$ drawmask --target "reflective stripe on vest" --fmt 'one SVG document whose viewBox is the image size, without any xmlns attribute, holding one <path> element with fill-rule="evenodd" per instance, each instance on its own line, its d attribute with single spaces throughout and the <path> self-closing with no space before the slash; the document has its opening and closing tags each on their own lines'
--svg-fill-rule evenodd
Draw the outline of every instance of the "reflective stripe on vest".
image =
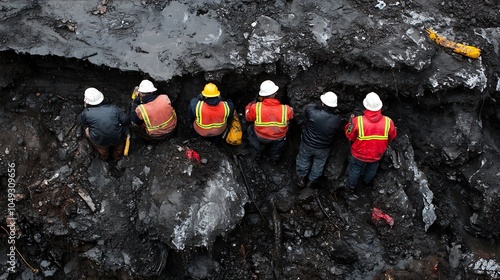
<svg viewBox="0 0 500 280">
<path fill-rule="evenodd" d="M 156 125 L 155 126 L 151 124 L 150 120 L 145 108 L 144 109 L 144 105 L 139 105 L 138 107 L 141 113 L 143 118 L 146 125 L 147 130 L 151 132 L 152 131 L 158 130 L 163 128 L 167 126 L 176 116 L 175 110 L 173 108 L 172 111 L 172 116 L 166 121 L 160 124 Z"/>
<path fill-rule="evenodd" d="M 388 138 L 390 126 L 390 120 L 389 118 L 384 116 L 385 120 L 384 134 L 382 135 L 370 135 L 366 136 L 364 132 L 364 130 L 362 116 L 358 116 L 358 120 L 359 134 L 357 138 L 359 140 L 387 140 Z"/>
<path fill-rule="evenodd" d="M 268 126 L 285 127 L 287 126 L 287 118 L 286 120 L 287 114 L 287 108 L 285 105 L 281 105 L 282 109 L 282 113 L 281 122 L 276 122 L 274 121 L 270 122 L 266 122 L 262 121 L 261 112 L 262 102 L 258 102 L 257 104 L 256 102 L 256 119 L 254 123 L 255 126 L 259 126 L 264 127 Z"/>
<path fill-rule="evenodd" d="M 204 129 L 219 128 L 223 127 L 226 123 L 226 121 L 229 115 L 229 107 L 227 103 L 225 102 L 220 102 L 223 104 L 224 108 L 224 116 L 221 122 L 212 123 L 206 124 L 203 123 L 203 115 L 202 113 L 203 101 L 198 101 L 198 102 L 196 106 L 196 123 L 199 127 Z"/>
</svg>

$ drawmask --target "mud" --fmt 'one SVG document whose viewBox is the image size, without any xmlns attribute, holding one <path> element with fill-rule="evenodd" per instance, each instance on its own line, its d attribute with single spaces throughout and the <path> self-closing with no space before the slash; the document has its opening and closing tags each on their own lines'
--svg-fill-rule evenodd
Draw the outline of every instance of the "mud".
<svg viewBox="0 0 500 280">
<path fill-rule="evenodd" d="M 1 24 L 0 80 L 4 101 L 0 109 L 0 143 L 2 227 L 10 223 L 8 212 L 9 163 L 16 163 L 15 244 L 22 257 L 16 254 L 15 273 L 9 270 L 8 230 L 1 238 L 0 255 L 1 279 L 303 279 L 488 279 L 500 277 L 498 162 L 500 134 L 499 87 L 499 38 L 498 5 L 491 0 L 479 3 L 419 1 L 345 1 L 327 3 L 312 1 L 99 1 L 0 1 Z M 302 108 L 328 89 L 339 94 L 339 113 L 345 117 L 360 110 L 361 100 L 368 91 L 377 91 L 384 101 L 383 111 L 395 121 L 399 134 L 385 155 L 372 186 L 361 186 L 353 197 L 342 193 L 349 143 L 339 132 L 323 178 L 314 188 L 301 190 L 295 185 L 294 163 L 300 138 Z M 236 148 L 192 139 L 185 119 L 189 99 L 197 96 L 207 81 L 216 81 L 224 97 L 233 100 L 239 113 L 255 97 L 261 81 L 272 78 L 280 87 L 279 98 L 295 109 L 285 157 L 279 165 L 270 164 L 267 157 L 253 158 L 246 142 Z M 82 109 L 83 89 L 93 86 L 103 91 L 107 101 L 128 110 L 131 89 L 146 77 L 154 81 L 159 91 L 168 93 L 180 117 L 178 135 L 171 140 L 153 145 L 134 137 L 129 157 L 117 163 L 100 161 L 74 121 Z M 480 59 L 470 59 L 439 47 L 427 38 L 423 27 L 430 27 L 449 39 L 482 48 Z M 370 218 L 374 206 L 393 217 L 394 226 Z M 185 157 L 185 150 L 192 147 L 204 161 L 199 164 Z"/>
</svg>

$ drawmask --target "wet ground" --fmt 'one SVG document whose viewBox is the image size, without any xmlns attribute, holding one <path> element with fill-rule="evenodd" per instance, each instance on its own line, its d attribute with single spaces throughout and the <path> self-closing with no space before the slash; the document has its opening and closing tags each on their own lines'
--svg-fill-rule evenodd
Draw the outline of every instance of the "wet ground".
<svg viewBox="0 0 500 280">
<path fill-rule="evenodd" d="M 499 278 L 500 243 L 498 164 L 500 135 L 498 102 L 499 6 L 491 0 L 480 3 L 419 1 L 386 2 L 348 1 L 321 4 L 314 1 L 237 1 L 233 3 L 165 1 L 96 2 L 20 1 L 10 3 L 0 2 L 2 43 L 0 79 L 4 102 L 0 109 L 0 123 L 5 133 L 0 134 L 1 187 L 8 189 L 9 163 L 15 163 L 17 223 L 14 232 L 18 253 L 14 273 L 9 273 L 7 235 L 3 236 L 0 251 L 1 279 L 103 279 L 486 279 Z M 345 117 L 358 110 L 365 93 L 375 90 L 383 97 L 385 113 L 398 125 L 398 136 L 384 158 L 373 186 L 361 186 L 352 197 L 342 191 L 349 142 L 339 133 L 323 179 L 312 189 L 301 190 L 295 185 L 294 162 L 300 139 L 301 109 L 328 89 L 339 94 L 339 113 Z M 266 157 L 254 158 L 245 142 L 237 148 L 192 139 L 185 119 L 188 101 L 199 94 L 207 80 L 217 82 L 224 97 L 233 99 L 239 112 L 255 97 L 261 80 L 272 79 L 280 85 L 279 98 L 295 108 L 286 154 L 281 164 L 271 165 Z M 104 91 L 107 101 L 128 109 L 131 91 L 143 78 L 151 78 L 162 92 L 168 93 L 180 117 L 178 136 L 168 142 L 152 145 L 133 138 L 130 157 L 118 163 L 100 162 L 74 121 L 82 109 L 83 89 L 92 86 Z M 481 47 L 481 59 L 469 59 L 439 47 L 425 37 L 424 26 L 430 26 L 447 38 Z M 394 218 L 394 226 L 371 219 L 375 207 Z M 200 165 L 186 158 L 185 148 L 193 148 L 205 161 Z M 8 192 L 0 193 L 2 213 L 7 212 Z M 9 225 L 8 215 L 3 214 L 1 225 Z M 12 33 L 29 35 L 11 37 Z"/>
</svg>

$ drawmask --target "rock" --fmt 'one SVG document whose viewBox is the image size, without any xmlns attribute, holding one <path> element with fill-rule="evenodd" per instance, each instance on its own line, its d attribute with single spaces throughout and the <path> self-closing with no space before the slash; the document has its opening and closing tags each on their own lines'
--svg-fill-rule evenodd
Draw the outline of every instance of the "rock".
<svg viewBox="0 0 500 280">
<path fill-rule="evenodd" d="M 232 228 L 242 219 L 244 212 L 244 205 L 248 199 L 243 186 L 236 179 L 233 173 L 233 167 L 223 155 L 219 155 L 205 165 L 199 165 L 193 166 L 188 159 L 177 169 L 167 176 L 159 172 L 153 171 L 154 176 L 148 191 L 143 197 L 139 205 L 139 220 L 142 228 L 157 236 L 164 242 L 173 248 L 181 250 L 187 247 L 198 246 L 210 246 L 217 236 L 223 235 Z M 192 166 L 192 174 L 183 173 L 183 169 L 187 166 Z M 192 147 L 201 154 L 205 143 L 200 143 L 201 147 Z M 176 150 L 171 150 L 177 153 L 183 153 Z"/>
<path fill-rule="evenodd" d="M 462 258 L 462 256 L 461 245 L 456 244 L 451 247 L 451 248 L 449 256 L 449 260 L 451 267 L 455 269 L 458 268 L 459 265 Z"/>
<path fill-rule="evenodd" d="M 202 255 L 193 259 L 189 265 L 188 268 L 189 275 L 194 279 L 210 279 L 214 278 L 214 274 L 219 270 L 219 264 L 207 255 Z"/>
</svg>

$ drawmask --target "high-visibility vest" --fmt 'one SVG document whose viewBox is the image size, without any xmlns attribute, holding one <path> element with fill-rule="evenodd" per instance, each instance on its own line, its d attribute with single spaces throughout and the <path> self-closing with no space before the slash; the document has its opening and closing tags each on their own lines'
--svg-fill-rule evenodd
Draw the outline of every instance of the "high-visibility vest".
<svg viewBox="0 0 500 280">
<path fill-rule="evenodd" d="M 161 135 L 172 132 L 176 128 L 177 119 L 175 111 L 171 104 L 170 100 L 167 95 L 160 95 L 155 99 L 148 103 L 139 105 L 136 109 L 137 116 L 144 121 L 144 126 L 148 135 L 154 136 Z"/>
<path fill-rule="evenodd" d="M 390 127 L 390 120 L 388 117 L 384 116 L 385 120 L 385 126 L 383 131 L 379 131 L 382 133 L 378 134 L 366 135 L 364 130 L 362 116 L 358 116 L 357 119 L 358 123 L 359 131 L 357 139 L 362 141 L 365 140 L 388 140 L 389 131 Z"/>
<path fill-rule="evenodd" d="M 202 101 L 198 101 L 196 105 L 195 112 L 196 116 L 193 125 L 194 130 L 200 135 L 206 137 L 216 136 L 222 134 L 227 127 L 227 120 L 230 113 L 230 109 L 227 102 L 223 101 L 219 102 L 216 106 L 212 106 Z"/>
<path fill-rule="evenodd" d="M 288 129 L 288 106 L 284 105 L 274 106 L 274 111 L 266 111 L 264 115 L 262 112 L 262 102 L 258 102 L 255 104 L 256 114 L 256 119 L 254 123 L 254 129 L 257 135 L 263 139 L 274 140 L 280 139 L 286 136 L 286 133 Z M 276 110 L 276 108 L 280 108 L 280 111 Z"/>
</svg>

